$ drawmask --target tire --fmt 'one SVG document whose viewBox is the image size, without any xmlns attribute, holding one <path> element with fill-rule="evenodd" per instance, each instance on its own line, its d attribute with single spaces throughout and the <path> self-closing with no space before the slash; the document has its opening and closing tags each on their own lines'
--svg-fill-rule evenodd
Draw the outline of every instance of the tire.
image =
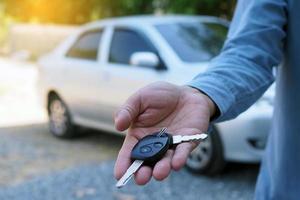
<svg viewBox="0 0 300 200">
<path fill-rule="evenodd" d="M 75 130 L 76 130 L 75 126 L 73 125 L 70 113 L 65 103 L 63 102 L 61 98 L 54 94 L 53 94 L 49 96 L 48 105 L 48 112 L 49 122 L 48 120 L 49 126 L 49 130 L 53 136 L 60 138 L 72 138 L 76 136 L 77 135 Z"/>
<path fill-rule="evenodd" d="M 220 138 L 219 134 L 215 128 L 214 127 L 211 133 L 210 133 L 208 138 L 197 146 L 189 156 L 186 163 L 186 168 L 190 171 L 194 173 L 212 176 L 221 173 L 224 168 L 226 163 L 224 159 L 224 153 L 221 139 Z"/>
</svg>

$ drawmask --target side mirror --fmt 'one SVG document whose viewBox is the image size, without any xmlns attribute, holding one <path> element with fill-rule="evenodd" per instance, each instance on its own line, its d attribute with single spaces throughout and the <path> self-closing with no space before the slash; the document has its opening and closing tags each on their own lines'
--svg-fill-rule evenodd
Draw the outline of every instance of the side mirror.
<svg viewBox="0 0 300 200">
<path fill-rule="evenodd" d="M 151 52 L 135 52 L 137 53 L 133 53 L 130 58 L 130 64 L 136 66 L 141 66 L 151 68 L 155 68 L 159 66 L 159 59 L 157 55 Z"/>
</svg>

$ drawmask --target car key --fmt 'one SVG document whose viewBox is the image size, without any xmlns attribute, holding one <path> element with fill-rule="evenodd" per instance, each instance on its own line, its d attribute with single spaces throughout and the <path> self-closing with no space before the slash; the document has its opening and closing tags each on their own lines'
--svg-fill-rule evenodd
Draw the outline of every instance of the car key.
<svg viewBox="0 0 300 200">
<path fill-rule="evenodd" d="M 169 134 L 164 133 L 160 132 L 161 133 L 155 133 L 151 135 L 148 135 L 143 138 L 136 144 L 132 150 L 131 155 L 131 159 L 134 160 L 144 160 L 144 164 L 149 165 L 155 163 L 163 157 L 172 144 L 173 143 L 172 138 L 173 137 Z"/>
<path fill-rule="evenodd" d="M 131 178 L 136 171 L 141 167 L 144 162 L 144 160 L 140 160 L 136 159 L 138 160 L 134 160 L 130 167 L 127 169 L 125 173 L 118 182 L 117 181 L 116 187 L 120 188 L 124 186 Z M 166 129 L 165 127 L 161 129 L 157 136 L 160 137 L 162 135 L 166 132 L 167 128 Z M 136 144 L 137 145 L 139 142 Z"/>
<path fill-rule="evenodd" d="M 179 135 L 173 136 L 170 134 L 166 133 L 166 128 L 163 128 L 159 133 L 155 133 L 151 135 L 148 135 L 141 139 L 134 147 L 131 153 L 131 159 L 135 160 L 132 164 L 127 170 L 120 180 L 117 182 L 116 187 L 120 188 L 126 184 L 137 170 L 144 164 L 153 164 L 160 160 L 165 154 L 172 146 L 183 142 L 187 142 L 197 140 L 202 140 L 207 139 L 208 135 L 204 133 L 193 135 L 189 135 L 183 136 Z"/>
</svg>

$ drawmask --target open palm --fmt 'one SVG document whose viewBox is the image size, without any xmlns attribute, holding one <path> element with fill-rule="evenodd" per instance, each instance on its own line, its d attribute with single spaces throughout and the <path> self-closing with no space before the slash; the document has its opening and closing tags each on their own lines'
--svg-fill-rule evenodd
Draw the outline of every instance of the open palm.
<svg viewBox="0 0 300 200">
<path fill-rule="evenodd" d="M 120 108 L 115 117 L 115 125 L 117 130 L 122 131 L 129 129 L 119 154 L 115 166 L 115 176 L 118 180 L 124 174 L 132 162 L 130 158 L 131 151 L 138 140 L 147 135 L 158 131 L 163 127 L 168 127 L 167 132 L 173 134 L 188 135 L 200 133 L 207 130 L 210 117 L 214 111 L 214 106 L 211 100 L 206 96 L 195 89 L 184 86 L 178 86 L 162 82 L 158 82 L 141 89 L 129 98 L 125 104 Z M 193 142 L 179 144 L 175 149 L 170 149 L 162 159 L 152 168 L 148 166 L 142 166 L 135 175 L 135 179 L 136 183 L 141 185 L 145 184 L 153 177 L 158 180 L 164 180 L 169 174 L 171 169 L 178 170 L 184 166 L 189 154 L 197 144 Z"/>
</svg>

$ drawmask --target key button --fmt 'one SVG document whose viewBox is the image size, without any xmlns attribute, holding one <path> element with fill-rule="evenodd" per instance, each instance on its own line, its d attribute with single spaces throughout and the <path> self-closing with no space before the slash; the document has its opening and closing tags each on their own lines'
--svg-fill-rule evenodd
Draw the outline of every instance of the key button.
<svg viewBox="0 0 300 200">
<path fill-rule="evenodd" d="M 163 145 L 163 143 L 159 142 L 155 142 L 154 145 L 155 148 L 161 148 Z"/>
<path fill-rule="evenodd" d="M 152 151 L 152 148 L 148 146 L 144 146 L 140 148 L 140 153 L 148 153 Z"/>
</svg>

